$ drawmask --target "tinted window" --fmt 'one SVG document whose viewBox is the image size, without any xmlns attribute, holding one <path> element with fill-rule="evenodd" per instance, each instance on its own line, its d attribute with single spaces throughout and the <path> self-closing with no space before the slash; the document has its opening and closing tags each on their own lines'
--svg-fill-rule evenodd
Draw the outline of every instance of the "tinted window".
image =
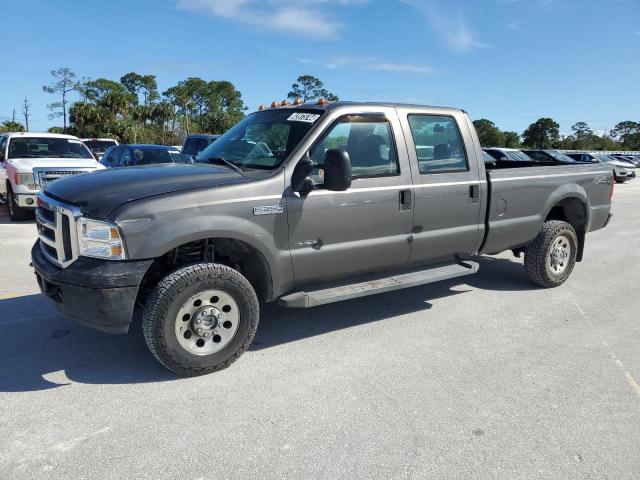
<svg viewBox="0 0 640 480">
<path fill-rule="evenodd" d="M 197 154 L 201 152 L 209 145 L 209 141 L 207 139 L 201 138 L 202 139 L 198 139 L 197 145 L 197 149 L 195 153 Z"/>
<path fill-rule="evenodd" d="M 468 164 L 464 147 L 456 122 L 452 117 L 429 115 L 410 115 L 408 119 L 415 145 L 420 174 L 468 171 Z"/>
<path fill-rule="evenodd" d="M 128 166 L 133 164 L 133 159 L 129 148 L 123 148 L 122 150 L 122 154 L 120 160 L 120 165 L 123 166 Z"/>
<path fill-rule="evenodd" d="M 351 161 L 353 178 L 397 175 L 399 171 L 397 156 L 390 123 L 384 116 L 354 115 L 341 118 L 310 151 L 310 156 L 320 167 L 323 163 L 326 151 L 330 149 L 342 149 L 348 151 Z M 317 177 L 318 183 L 322 183 Z"/>
<path fill-rule="evenodd" d="M 110 155 L 110 165 L 113 166 L 119 166 L 122 153 L 124 148 L 120 147 L 119 148 L 115 148 Z"/>
<path fill-rule="evenodd" d="M 116 145 L 116 142 L 112 140 L 86 140 L 83 142 L 92 152 L 105 152 L 108 148 Z"/>
<path fill-rule="evenodd" d="M 198 139 L 196 138 L 188 138 L 185 143 L 183 149 L 183 153 L 189 155 L 194 155 L 197 153 L 198 143 Z"/>
<path fill-rule="evenodd" d="M 143 165 L 169 163 L 191 163 L 188 157 L 187 157 L 176 150 L 168 151 L 170 150 L 150 149 L 134 149 L 133 151 L 135 159 L 135 165 Z"/>
</svg>

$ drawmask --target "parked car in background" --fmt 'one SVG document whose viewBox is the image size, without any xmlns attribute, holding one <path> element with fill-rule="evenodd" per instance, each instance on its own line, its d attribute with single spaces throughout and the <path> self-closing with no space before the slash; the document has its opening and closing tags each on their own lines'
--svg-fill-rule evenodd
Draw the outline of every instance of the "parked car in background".
<svg viewBox="0 0 640 480">
<path fill-rule="evenodd" d="M 150 145 L 131 145 L 125 144 L 109 148 L 105 153 L 101 161 L 102 165 L 108 168 L 113 168 L 157 164 L 175 163 L 186 164 L 192 164 L 193 162 L 191 158 L 181 153 L 172 146 Z"/>
<path fill-rule="evenodd" d="M 104 168 L 94 157 L 87 147 L 76 136 L 47 133 L 22 133 L 0 133 L 0 191 L 6 198 L 11 220 L 17 221 L 26 219 L 30 211 L 36 208 L 38 192 L 50 183 L 62 177 L 88 172 Z"/>
<path fill-rule="evenodd" d="M 636 174 L 633 166 L 627 163 L 599 153 L 580 152 L 578 153 L 567 153 L 567 155 L 577 161 L 581 162 L 602 163 L 611 166 L 614 172 L 614 178 L 617 183 L 623 183 L 629 179 L 635 178 Z"/>
<path fill-rule="evenodd" d="M 98 161 L 101 159 L 106 150 L 110 147 L 118 145 L 118 143 L 116 140 L 107 138 L 85 138 L 81 140 L 90 150 Z"/>
<path fill-rule="evenodd" d="M 494 158 L 499 161 L 518 161 L 532 162 L 536 161 L 521 151 L 516 149 L 491 147 L 492 148 L 483 148 L 483 150 Z"/>
<path fill-rule="evenodd" d="M 524 153 L 536 161 L 545 162 L 577 163 L 577 161 L 565 154 L 556 150 L 520 150 Z"/>
<path fill-rule="evenodd" d="M 628 162 L 632 164 L 636 167 L 640 167 L 640 156 L 627 155 L 617 154 L 610 154 L 612 155 L 607 155 L 618 160 L 620 160 L 624 162 Z"/>
<path fill-rule="evenodd" d="M 182 148 L 182 153 L 191 157 L 195 157 L 196 156 L 212 143 L 222 135 L 197 134 L 193 134 L 195 135 L 190 135 L 186 138 Z"/>
</svg>

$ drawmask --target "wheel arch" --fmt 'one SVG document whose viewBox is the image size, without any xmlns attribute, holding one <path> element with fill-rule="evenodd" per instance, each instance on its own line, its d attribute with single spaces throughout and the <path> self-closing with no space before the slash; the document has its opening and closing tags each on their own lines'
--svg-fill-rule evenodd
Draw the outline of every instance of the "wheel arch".
<svg viewBox="0 0 640 480">
<path fill-rule="evenodd" d="M 573 227 L 576 232 L 578 243 L 578 248 L 576 261 L 580 262 L 583 256 L 586 233 L 588 230 L 590 216 L 586 194 L 575 194 L 579 192 L 575 192 L 567 194 L 556 200 L 548 209 L 544 221 L 553 220 L 559 220 L 567 222 Z"/>
</svg>

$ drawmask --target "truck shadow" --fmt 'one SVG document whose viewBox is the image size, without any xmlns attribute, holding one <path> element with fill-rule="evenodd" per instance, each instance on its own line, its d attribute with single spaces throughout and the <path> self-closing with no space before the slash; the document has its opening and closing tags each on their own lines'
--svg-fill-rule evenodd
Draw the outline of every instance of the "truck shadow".
<svg viewBox="0 0 640 480">
<path fill-rule="evenodd" d="M 162 367 L 149 352 L 142 335 L 140 321 L 134 322 L 129 335 L 114 336 L 87 329 L 62 316 L 38 294 L 0 300 L 0 392 L 20 392 L 46 390 L 61 387 L 73 382 L 91 384 L 127 384 L 170 381 L 179 378 Z M 526 279 L 520 265 L 504 259 L 480 259 L 481 269 L 477 275 L 344 302 L 306 310 L 287 309 L 274 304 L 264 305 L 260 325 L 252 347 L 248 353 L 352 327 L 378 321 L 397 321 L 393 317 L 432 309 L 430 301 L 471 292 L 465 285 L 484 290 L 522 290 L 534 288 Z"/>
</svg>

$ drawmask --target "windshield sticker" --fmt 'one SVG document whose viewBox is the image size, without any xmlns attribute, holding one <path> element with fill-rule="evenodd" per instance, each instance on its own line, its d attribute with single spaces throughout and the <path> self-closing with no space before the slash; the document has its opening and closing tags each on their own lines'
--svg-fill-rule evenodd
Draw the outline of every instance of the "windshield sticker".
<svg viewBox="0 0 640 480">
<path fill-rule="evenodd" d="M 303 113 L 299 112 L 291 115 L 287 120 L 290 121 L 296 121 L 310 123 L 314 123 L 320 116 L 320 114 Z"/>
<path fill-rule="evenodd" d="M 68 142 L 74 144 L 81 144 L 82 142 L 78 140 L 69 139 Z"/>
<path fill-rule="evenodd" d="M 176 150 L 169 150 L 168 153 L 173 154 L 179 154 L 180 152 Z"/>
</svg>

